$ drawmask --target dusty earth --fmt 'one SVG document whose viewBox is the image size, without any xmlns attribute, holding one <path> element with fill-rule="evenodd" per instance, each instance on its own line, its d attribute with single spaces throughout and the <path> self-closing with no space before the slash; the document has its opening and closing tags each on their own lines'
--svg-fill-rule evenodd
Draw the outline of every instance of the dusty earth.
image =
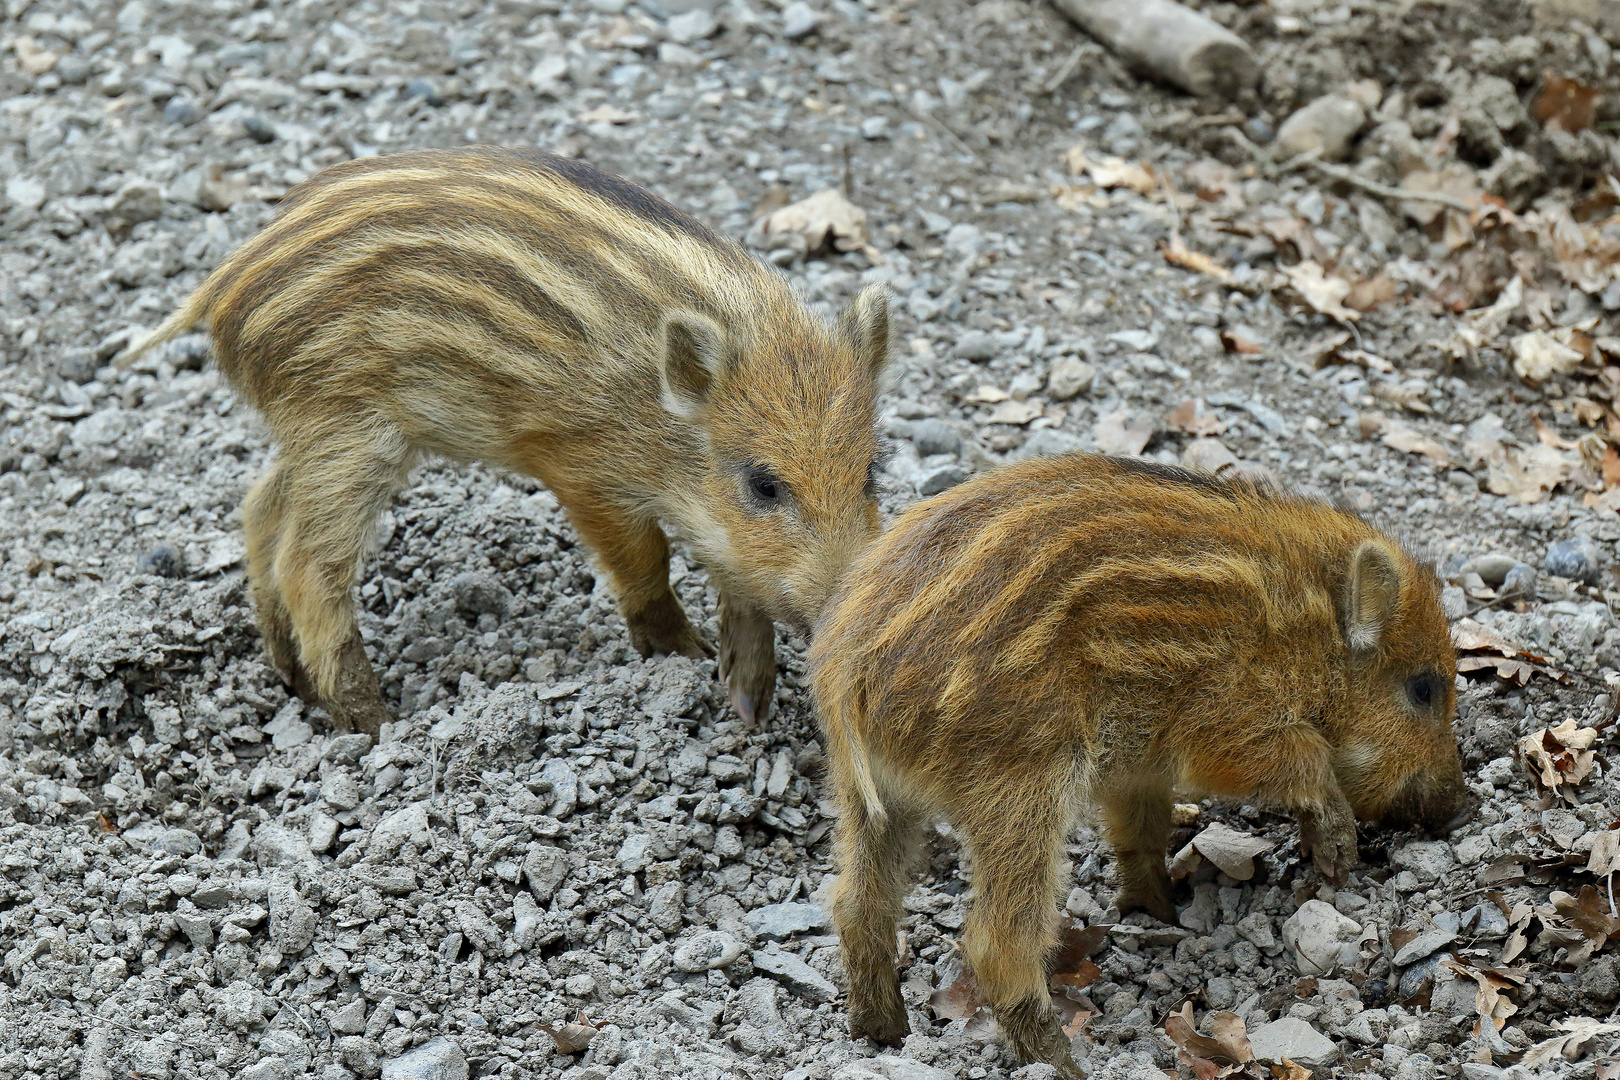
<svg viewBox="0 0 1620 1080">
<path fill-rule="evenodd" d="M 528 479 L 430 465 L 383 523 L 358 595 L 364 636 L 398 718 L 371 749 L 289 694 L 262 659 L 244 585 L 238 504 L 272 449 L 191 335 L 122 373 L 108 361 L 273 215 L 279 194 L 329 163 L 411 147 L 503 143 L 555 148 L 647 185 L 780 264 L 813 303 L 832 310 L 868 280 L 894 289 L 903 379 L 883 406 L 894 449 L 883 500 L 890 512 L 1006 458 L 1085 446 L 1249 471 L 1348 502 L 1434 558 L 1476 667 L 1461 680 L 1457 729 L 1480 815 L 1443 842 L 1366 830 L 1362 866 L 1337 893 L 1312 877 L 1291 821 L 1247 807 L 1206 806 L 1181 829 L 1182 926 L 1109 912 L 1111 858 L 1088 827 L 1072 837 L 1071 935 L 1099 926 L 1062 999 L 1089 1072 L 1151 1080 L 1179 1068 L 1165 1019 L 1187 1002 L 1203 1032 L 1227 1009 L 1243 1019 L 1260 1063 L 1284 1056 L 1321 1075 L 1613 1076 L 1617 976 L 1611 891 L 1620 790 L 1602 765 L 1614 732 L 1605 680 L 1620 664 L 1610 565 L 1620 520 L 1602 492 L 1620 478 L 1606 429 L 1613 276 L 1604 253 L 1615 153 L 1605 101 L 1563 126 L 1530 108 L 1546 75 L 1612 86 L 1613 4 L 1572 3 L 1489 0 L 1203 5 L 1255 44 L 1266 78 L 1245 102 L 1197 102 L 1139 79 L 1040 2 L 541 0 L 376 4 L 7 0 L 0 48 L 0 1077 L 643 1077 L 937 1080 L 1021 1075 L 958 980 L 954 945 L 971 892 L 947 828 L 907 905 L 904 978 L 915 1034 L 896 1052 L 846 1038 L 836 941 L 818 904 L 830 871 L 820 749 L 791 636 L 773 719 L 752 733 L 728 715 L 712 663 L 640 658 L 555 501 Z M 757 213 L 841 184 L 866 215 L 867 250 L 818 251 L 755 223 Z M 1340 91 L 1359 101 L 1344 183 L 1270 145 L 1294 109 Z M 713 638 L 715 597 L 702 571 L 677 560 L 678 590 Z M 1253 863 L 1217 844 L 1211 821 L 1271 843 Z M 1463 209 L 1376 193 L 1417 176 Z"/>
</svg>

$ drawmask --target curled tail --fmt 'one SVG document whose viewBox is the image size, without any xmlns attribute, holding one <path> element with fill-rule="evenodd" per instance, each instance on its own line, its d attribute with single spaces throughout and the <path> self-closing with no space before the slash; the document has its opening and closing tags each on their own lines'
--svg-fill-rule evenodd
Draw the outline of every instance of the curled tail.
<svg viewBox="0 0 1620 1080">
<path fill-rule="evenodd" d="M 192 293 L 180 307 L 155 328 L 114 358 L 113 364 L 121 370 L 127 368 L 153 348 L 170 340 L 191 329 L 208 317 L 212 299 L 211 291 L 205 285 Z"/>
</svg>

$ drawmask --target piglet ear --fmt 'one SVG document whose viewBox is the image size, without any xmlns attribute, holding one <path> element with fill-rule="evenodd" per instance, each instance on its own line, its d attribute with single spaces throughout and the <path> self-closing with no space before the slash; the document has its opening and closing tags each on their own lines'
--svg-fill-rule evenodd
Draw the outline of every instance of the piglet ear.
<svg viewBox="0 0 1620 1080">
<path fill-rule="evenodd" d="M 1369 540 L 1359 545 L 1351 556 L 1345 599 L 1345 639 L 1353 651 L 1364 652 L 1377 649 L 1398 611 L 1400 598 L 1400 573 L 1394 554 L 1385 543 Z"/>
<path fill-rule="evenodd" d="M 690 418 L 702 408 L 725 373 L 730 352 L 724 332 L 713 319 L 688 311 L 677 311 L 665 317 L 662 326 L 664 353 L 661 375 L 663 401 L 666 409 L 679 416 Z"/>
<path fill-rule="evenodd" d="M 890 361 L 890 336 L 889 295 L 886 286 L 874 283 L 861 290 L 839 317 L 838 326 L 840 333 L 848 340 L 868 366 L 875 380 L 881 381 Z"/>
</svg>

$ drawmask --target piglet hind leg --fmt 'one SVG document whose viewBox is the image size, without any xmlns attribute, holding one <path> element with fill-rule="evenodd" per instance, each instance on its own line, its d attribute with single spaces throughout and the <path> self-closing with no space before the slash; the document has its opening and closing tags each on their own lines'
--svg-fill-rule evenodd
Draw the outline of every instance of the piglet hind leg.
<svg viewBox="0 0 1620 1080">
<path fill-rule="evenodd" d="M 297 663 L 289 673 L 300 696 L 317 699 L 331 714 L 338 731 L 363 733 L 375 738 L 388 712 L 358 631 L 350 594 L 377 515 L 405 483 L 412 458 L 411 448 L 394 428 L 356 416 L 343 430 L 311 433 L 295 447 L 284 448 L 279 474 L 271 474 L 280 491 L 276 501 L 280 513 L 270 574 L 297 644 Z M 261 607 L 261 626 L 265 626 L 272 657 L 285 646 L 279 611 L 271 602 L 268 620 Z M 257 514 L 268 511 L 269 498 L 251 507 Z"/>
<path fill-rule="evenodd" d="M 1169 786 L 1152 777 L 1131 777 L 1107 783 L 1098 793 L 1105 835 L 1116 856 L 1120 887 L 1113 901 L 1122 913 L 1141 910 L 1170 925 L 1178 925 L 1178 915 L 1172 899 L 1172 884 L 1165 865 L 1165 854 L 1171 826 L 1172 801 Z"/>
<path fill-rule="evenodd" d="M 1013 1052 L 1025 1063 L 1045 1062 L 1054 1066 L 1062 1080 L 1078 1080 L 1082 1077 L 1050 1000 L 1044 961 L 1054 942 L 1059 857 L 1071 820 L 1068 774 L 1025 786 L 1010 783 L 959 820 L 971 849 L 974 897 L 964 940 L 964 955 Z"/>
<path fill-rule="evenodd" d="M 775 630 L 773 621 L 756 607 L 723 591 L 720 600 L 720 628 L 719 673 L 727 683 L 729 698 L 736 712 L 747 725 L 754 727 L 768 716 L 772 704 L 777 675 L 775 645 Z"/>
<path fill-rule="evenodd" d="M 840 790 L 841 815 L 836 840 L 839 870 L 831 910 L 839 932 L 840 949 L 849 984 L 849 1030 L 852 1038 L 867 1037 L 878 1043 L 899 1047 L 911 1029 L 898 986 L 897 922 L 903 916 L 902 899 L 909 883 L 909 870 L 921 843 L 919 818 L 895 807 L 874 815 L 856 793 Z"/>
</svg>

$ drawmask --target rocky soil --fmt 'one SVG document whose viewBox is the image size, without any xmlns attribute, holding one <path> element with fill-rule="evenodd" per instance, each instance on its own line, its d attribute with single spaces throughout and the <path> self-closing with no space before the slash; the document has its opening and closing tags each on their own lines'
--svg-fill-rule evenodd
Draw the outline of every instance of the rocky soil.
<svg viewBox="0 0 1620 1080">
<path fill-rule="evenodd" d="M 711 662 L 641 658 L 552 497 L 529 479 L 428 466 L 383 523 L 359 593 L 363 633 L 397 718 L 372 748 L 287 692 L 262 659 L 243 580 L 238 504 L 272 450 L 190 335 L 125 373 L 108 361 L 273 215 L 278 195 L 327 164 L 410 147 L 488 142 L 556 148 L 647 185 L 780 264 L 813 303 L 833 310 L 868 280 L 894 289 L 903 376 L 884 413 L 895 446 L 883 499 L 890 512 L 1004 459 L 1086 446 L 1253 472 L 1348 502 L 1436 559 L 1459 627 L 1514 643 L 1460 681 L 1458 733 L 1482 811 L 1444 842 L 1367 830 L 1361 868 L 1336 892 L 1311 876 L 1291 821 L 1244 806 L 1186 811 L 1176 849 L 1215 822 L 1272 843 L 1254 865 L 1187 855 L 1181 927 L 1108 911 L 1110 856 L 1087 826 L 1072 837 L 1071 919 L 1103 928 L 1073 1044 L 1094 1075 L 1154 1079 L 1179 1066 L 1164 1020 L 1183 1003 L 1242 1016 L 1257 1055 L 1343 1076 L 1614 1075 L 1617 956 L 1604 942 L 1620 789 L 1602 767 L 1620 639 L 1610 565 L 1620 530 L 1595 414 L 1619 291 L 1606 269 L 1560 278 L 1534 244 L 1489 248 L 1504 214 L 1598 229 L 1615 202 L 1598 179 L 1617 162 L 1605 104 L 1572 133 L 1526 108 L 1544 72 L 1607 86 L 1618 25 L 1581 26 L 1516 1 L 1202 4 L 1256 44 L 1267 81 L 1236 110 L 1142 83 L 1042 4 L 1017 1 L 498 0 L 494 3 L 7 0 L 0 48 L 0 1076 L 23 1078 L 649 1077 L 933 1080 L 1025 1076 L 952 988 L 970 877 L 945 829 L 907 907 L 904 979 L 916 1034 L 896 1053 L 846 1038 L 836 940 L 819 905 L 830 871 L 820 747 L 791 636 L 773 719 L 753 733 L 730 717 Z M 756 213 L 840 184 L 867 214 L 868 252 L 809 251 L 754 225 Z M 1285 120 L 1326 93 L 1363 111 L 1328 153 L 1364 183 L 1351 187 L 1273 149 L 1311 135 Z M 1423 171 L 1475 212 L 1393 200 L 1372 190 Z M 715 592 L 677 556 L 678 591 L 713 638 Z M 1541 741 L 1557 791 L 1517 758 L 1520 739 L 1572 722 Z M 1166 261 L 1183 242 L 1211 262 Z"/>
</svg>

